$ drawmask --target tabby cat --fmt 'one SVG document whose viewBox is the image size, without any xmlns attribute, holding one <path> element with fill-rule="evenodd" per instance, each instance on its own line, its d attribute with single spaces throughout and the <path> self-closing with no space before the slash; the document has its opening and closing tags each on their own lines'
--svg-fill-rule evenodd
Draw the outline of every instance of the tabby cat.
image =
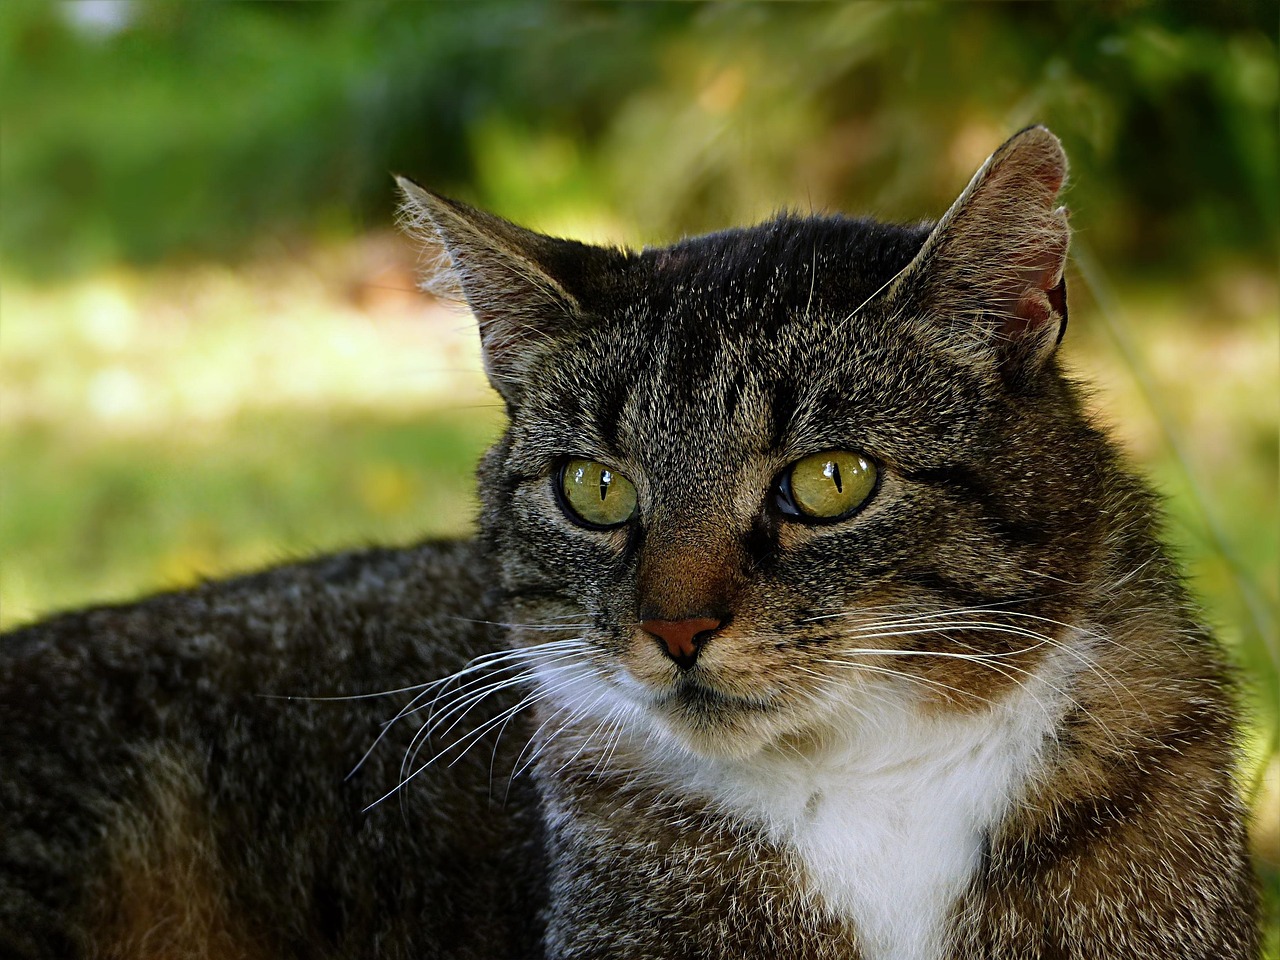
<svg viewBox="0 0 1280 960">
<path fill-rule="evenodd" d="M 1091 420 L 1054 354 L 1066 326 L 1067 213 L 1057 203 L 1067 164 L 1056 137 L 1036 126 L 1000 146 L 936 225 L 894 226 L 857 218 L 788 216 L 636 253 L 547 238 L 403 182 L 407 225 L 439 253 L 433 281 L 463 296 L 478 320 L 487 374 L 506 404 L 509 426 L 480 464 L 481 530 L 476 540 L 333 556 L 120 606 L 74 612 L 6 635 L 0 645 L 0 955 L 12 958 L 730 958 L 1246 960 L 1257 955 L 1256 896 L 1234 777 L 1236 738 L 1231 676 L 1158 540 L 1153 499 Z"/>
</svg>

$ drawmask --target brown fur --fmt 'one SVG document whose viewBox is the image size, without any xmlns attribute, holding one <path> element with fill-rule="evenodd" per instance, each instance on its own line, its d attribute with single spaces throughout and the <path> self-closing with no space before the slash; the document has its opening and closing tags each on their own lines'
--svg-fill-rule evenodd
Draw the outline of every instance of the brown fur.
<svg viewBox="0 0 1280 960">
<path fill-rule="evenodd" d="M 89 885 L 84 954 L 97 960 L 183 960 L 198 957 L 208 960 L 266 960 L 270 956 L 245 928 L 228 895 L 228 882 L 220 858 L 204 795 L 205 770 L 195 758 L 157 745 L 138 760 L 141 796 L 113 806 L 103 817 L 106 835 L 104 871 Z"/>
</svg>

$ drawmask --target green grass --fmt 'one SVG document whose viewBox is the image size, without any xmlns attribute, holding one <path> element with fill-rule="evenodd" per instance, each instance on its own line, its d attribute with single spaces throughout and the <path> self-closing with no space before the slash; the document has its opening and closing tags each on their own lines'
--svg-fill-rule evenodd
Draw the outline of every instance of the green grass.
<svg viewBox="0 0 1280 960">
<path fill-rule="evenodd" d="M 196 580 L 356 545 L 406 543 L 424 537 L 466 535 L 477 507 L 469 470 L 497 428 L 492 411 L 473 410 L 445 414 L 433 411 L 409 420 L 272 414 L 239 420 L 213 435 L 79 439 L 72 441 L 45 426 L 8 431 L 0 441 L 9 509 L 0 514 L 0 542 L 8 559 L 0 587 L 0 610 L 7 625 L 88 601 L 124 601 L 151 589 L 184 586 Z"/>
</svg>

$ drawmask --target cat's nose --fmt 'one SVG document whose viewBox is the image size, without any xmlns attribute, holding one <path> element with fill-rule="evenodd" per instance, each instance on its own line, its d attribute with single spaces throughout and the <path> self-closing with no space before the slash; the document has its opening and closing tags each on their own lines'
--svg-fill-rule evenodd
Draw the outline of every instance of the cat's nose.
<svg viewBox="0 0 1280 960">
<path fill-rule="evenodd" d="M 693 666 L 697 659 L 701 647 L 712 634 L 723 625 L 724 620 L 704 617 L 675 620 L 650 619 L 641 622 L 640 627 L 658 640 L 665 651 L 680 668 L 687 669 Z"/>
</svg>

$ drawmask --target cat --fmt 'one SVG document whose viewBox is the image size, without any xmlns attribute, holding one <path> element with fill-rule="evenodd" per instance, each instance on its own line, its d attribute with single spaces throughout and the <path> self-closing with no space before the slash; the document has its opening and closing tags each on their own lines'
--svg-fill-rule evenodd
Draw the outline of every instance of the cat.
<svg viewBox="0 0 1280 960">
<path fill-rule="evenodd" d="M 402 181 L 405 223 L 437 258 L 428 282 L 465 300 L 477 319 L 486 372 L 505 404 L 509 426 L 479 465 L 480 531 L 474 540 L 335 555 L 120 606 L 72 612 L 4 636 L 0 655 L 0 951 L 7 957 L 844 958 L 848 960 L 1246 959 L 1258 955 L 1257 902 L 1237 785 L 1233 678 L 1158 539 L 1156 503 L 1087 413 L 1056 355 L 1067 323 L 1065 153 L 1049 130 L 1032 126 L 998 148 L 939 222 L 905 227 L 837 216 L 790 216 L 632 253 L 543 236 Z"/>
</svg>

